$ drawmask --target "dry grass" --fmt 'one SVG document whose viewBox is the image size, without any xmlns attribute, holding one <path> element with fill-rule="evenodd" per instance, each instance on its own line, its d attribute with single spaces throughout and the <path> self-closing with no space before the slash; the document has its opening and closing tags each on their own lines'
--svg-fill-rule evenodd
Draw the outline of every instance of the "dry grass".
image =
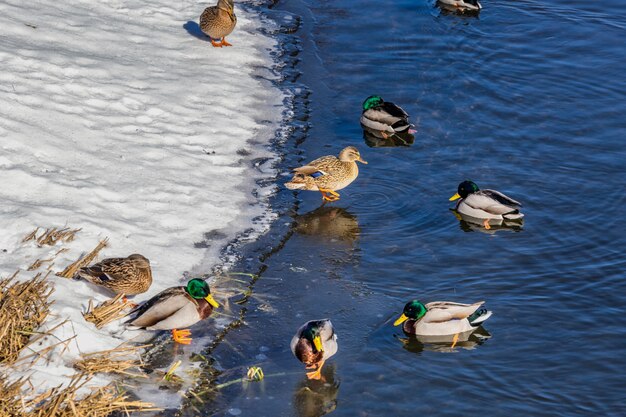
<svg viewBox="0 0 626 417">
<path fill-rule="evenodd" d="M 84 373 L 74 375 L 68 386 L 64 388 L 57 387 L 37 396 L 32 396 L 32 388 L 27 384 L 27 380 L 20 380 L 10 383 L 6 382 L 4 376 L 0 374 L 0 417 L 107 417 L 116 412 L 126 414 L 133 412 L 161 411 L 150 403 L 139 401 L 131 401 L 125 393 L 120 391 L 113 385 L 92 389 L 90 393 L 77 400 L 77 392 L 91 380 L 90 376 Z"/>
<path fill-rule="evenodd" d="M 93 300 L 90 300 L 87 311 L 82 314 L 85 320 L 94 324 L 99 329 L 110 323 L 124 317 L 128 313 L 125 311 L 134 306 L 134 303 L 124 299 L 124 294 L 118 294 L 116 297 L 106 301 L 94 307 Z"/>
<path fill-rule="evenodd" d="M 33 240 L 39 247 L 46 246 L 54 246 L 57 242 L 61 241 L 65 243 L 73 241 L 77 232 L 78 232 L 82 229 L 74 229 L 66 228 L 58 229 L 56 228 L 46 229 L 41 235 L 37 236 L 39 230 L 39 226 L 33 231 L 26 236 L 25 236 L 21 243 L 24 243 Z"/>
<path fill-rule="evenodd" d="M 64 270 L 55 274 L 58 276 L 69 278 L 73 278 L 76 272 L 81 268 L 91 263 L 102 249 L 107 246 L 108 242 L 108 237 L 99 242 L 97 246 L 89 253 L 85 256 L 79 259 L 64 269 Z"/>
<path fill-rule="evenodd" d="M 112 373 L 134 377 L 147 377 L 142 371 L 143 363 L 141 359 L 139 351 L 150 345 L 136 346 L 131 346 L 122 344 L 116 348 L 109 350 L 91 353 L 82 355 L 82 359 L 75 363 L 74 367 L 79 370 L 87 374 L 102 373 Z"/>
<path fill-rule="evenodd" d="M 30 336 L 34 334 L 36 329 L 42 324 L 48 315 L 51 302 L 49 298 L 54 290 L 46 279 L 48 275 L 38 274 L 30 280 L 22 282 L 16 282 L 17 271 L 13 276 L 0 280 L 0 365 L 10 365 L 16 361 L 21 350 L 29 344 Z"/>
<path fill-rule="evenodd" d="M 26 411 L 21 400 L 22 394 L 22 387 L 26 385 L 26 379 L 20 379 L 13 382 L 8 382 L 4 376 L 5 375 L 0 375 L 0 417 L 11 417 L 24 415 Z"/>
</svg>

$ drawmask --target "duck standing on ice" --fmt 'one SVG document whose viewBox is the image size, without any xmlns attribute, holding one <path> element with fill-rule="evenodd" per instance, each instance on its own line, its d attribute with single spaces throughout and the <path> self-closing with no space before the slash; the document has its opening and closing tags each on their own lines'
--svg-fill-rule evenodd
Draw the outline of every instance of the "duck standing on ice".
<svg viewBox="0 0 626 417">
<path fill-rule="evenodd" d="M 233 31 L 237 22 L 237 18 L 234 12 L 234 4 L 233 0 L 219 0 L 216 6 L 207 7 L 202 14 L 200 18 L 200 29 L 210 38 L 211 42 L 214 47 L 233 46 L 226 41 L 225 37 Z"/>
</svg>

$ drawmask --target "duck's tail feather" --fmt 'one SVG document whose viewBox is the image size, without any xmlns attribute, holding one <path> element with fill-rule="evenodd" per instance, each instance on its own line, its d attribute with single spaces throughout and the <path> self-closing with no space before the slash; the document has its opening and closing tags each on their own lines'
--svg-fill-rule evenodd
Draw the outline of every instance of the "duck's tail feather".
<svg viewBox="0 0 626 417">
<path fill-rule="evenodd" d="M 509 213 L 504 214 L 503 217 L 505 219 L 514 220 L 518 220 L 523 219 L 524 215 L 520 212 L 517 210 L 514 211 Z"/>
<path fill-rule="evenodd" d="M 295 182 L 289 181 L 291 182 L 287 182 L 284 184 L 287 189 L 293 190 L 297 190 L 304 189 L 306 186 L 306 184 L 302 182 Z"/>
<path fill-rule="evenodd" d="M 487 310 L 486 308 L 480 308 L 472 314 L 467 318 L 471 325 L 475 327 L 479 326 L 481 324 L 489 318 L 492 314 L 492 312 Z"/>
</svg>

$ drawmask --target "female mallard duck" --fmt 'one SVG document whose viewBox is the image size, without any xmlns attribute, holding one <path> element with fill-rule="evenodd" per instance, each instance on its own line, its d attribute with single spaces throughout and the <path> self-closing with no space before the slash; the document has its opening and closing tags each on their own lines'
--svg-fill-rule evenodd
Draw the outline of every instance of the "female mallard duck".
<svg viewBox="0 0 626 417">
<path fill-rule="evenodd" d="M 432 302 L 425 305 L 417 300 L 412 300 L 405 305 L 402 315 L 394 322 L 394 327 L 404 323 L 403 329 L 406 333 L 424 336 L 433 336 L 456 335 L 469 331 L 473 331 L 491 316 L 492 312 L 480 307 L 484 304 L 484 301 L 472 304 L 465 304 L 449 302 Z"/>
<path fill-rule="evenodd" d="M 459 184 L 457 193 L 448 200 L 453 201 L 461 198 L 457 204 L 455 209 L 460 213 L 478 219 L 484 219 L 483 225 L 486 229 L 490 229 L 489 220 L 492 219 L 502 220 L 506 219 L 511 220 L 519 220 L 525 216 L 518 209 L 523 205 L 498 191 L 486 189 L 481 191 L 473 181 L 465 181 Z"/>
<path fill-rule="evenodd" d="M 306 374 L 309 379 L 321 379 L 321 370 L 326 360 L 334 355 L 338 351 L 337 337 L 334 331 L 333 325 L 329 319 L 309 321 L 300 327 L 292 339 L 290 345 L 292 353 L 306 366 L 306 369 L 317 369 Z"/>
<path fill-rule="evenodd" d="M 324 201 L 335 201 L 339 200 L 340 196 L 336 191 L 345 188 L 357 178 L 359 170 L 356 161 L 366 164 L 368 163 L 361 158 L 359 151 L 354 146 L 349 146 L 341 151 L 338 158 L 334 156 L 325 156 L 317 159 L 301 167 L 294 169 L 295 173 L 294 177 L 284 185 L 289 189 L 296 190 L 321 191 Z"/>
<path fill-rule="evenodd" d="M 234 10 L 234 4 L 233 0 L 219 0 L 216 6 L 207 7 L 202 14 L 200 18 L 200 29 L 210 38 L 211 42 L 214 47 L 233 46 L 226 41 L 225 37 L 233 31 L 237 23 L 237 19 Z"/>
<path fill-rule="evenodd" d="M 171 287 L 158 294 L 131 311 L 128 315 L 134 317 L 125 322 L 127 325 L 150 330 L 172 330 L 172 336 L 175 342 L 183 344 L 190 344 L 192 340 L 190 330 L 186 328 L 210 316 L 214 308 L 220 307 L 218 303 L 212 297 L 209 286 L 203 279 L 195 278 L 189 281 L 186 286 Z"/>
<path fill-rule="evenodd" d="M 452 6 L 460 10 L 477 11 L 483 8 L 482 7 L 478 0 L 438 0 L 441 4 Z"/>
<path fill-rule="evenodd" d="M 74 277 L 76 279 L 82 278 L 96 285 L 102 286 L 118 294 L 123 293 L 127 295 L 133 295 L 143 293 L 147 291 L 151 285 L 152 279 L 150 264 L 149 260 L 140 254 L 133 254 L 125 258 L 109 258 L 91 266 L 81 268 L 76 273 Z"/>
<path fill-rule="evenodd" d="M 385 138 L 396 133 L 405 131 L 411 127 L 408 118 L 408 114 L 400 107 L 390 102 L 386 102 L 379 96 L 369 96 L 363 103 L 363 111 L 360 121 L 362 125 L 372 130 L 381 132 L 382 136 Z"/>
</svg>

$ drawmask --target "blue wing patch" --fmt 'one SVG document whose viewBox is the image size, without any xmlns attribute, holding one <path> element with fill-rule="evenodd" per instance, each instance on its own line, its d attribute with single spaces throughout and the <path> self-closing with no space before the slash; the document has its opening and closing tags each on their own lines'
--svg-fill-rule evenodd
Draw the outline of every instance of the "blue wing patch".
<svg viewBox="0 0 626 417">
<path fill-rule="evenodd" d="M 310 177 L 316 178 L 320 177 L 326 174 L 320 171 L 317 171 L 309 175 L 312 176 Z"/>
</svg>

